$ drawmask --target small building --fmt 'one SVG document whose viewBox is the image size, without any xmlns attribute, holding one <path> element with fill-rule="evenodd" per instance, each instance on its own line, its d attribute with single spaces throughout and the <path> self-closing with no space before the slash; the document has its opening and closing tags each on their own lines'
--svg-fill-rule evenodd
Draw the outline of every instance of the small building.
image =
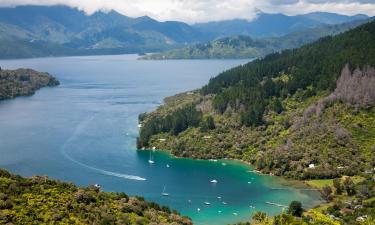
<svg viewBox="0 0 375 225">
<path fill-rule="evenodd" d="M 202 138 L 206 139 L 210 139 L 212 137 L 210 136 L 205 136 Z"/>
<path fill-rule="evenodd" d="M 158 140 L 161 142 L 165 142 L 167 140 L 163 138 L 162 138 Z"/>
<path fill-rule="evenodd" d="M 340 211 L 340 212 L 342 215 L 346 215 L 350 214 L 354 212 L 354 210 L 347 208 L 342 208 Z"/>
<path fill-rule="evenodd" d="M 315 164 L 309 164 L 309 168 L 311 169 L 315 168 Z"/>
</svg>

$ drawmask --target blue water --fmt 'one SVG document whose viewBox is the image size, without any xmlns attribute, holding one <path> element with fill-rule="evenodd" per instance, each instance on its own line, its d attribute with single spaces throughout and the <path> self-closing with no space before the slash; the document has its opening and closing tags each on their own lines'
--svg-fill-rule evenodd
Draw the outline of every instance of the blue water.
<svg viewBox="0 0 375 225">
<path fill-rule="evenodd" d="M 196 224 L 226 224 L 250 219 L 252 213 L 258 209 L 273 214 L 281 212 L 281 208 L 268 205 L 264 202 L 271 201 L 286 205 L 292 200 L 301 200 L 306 208 L 318 203 L 318 193 L 285 186 L 284 182 L 278 178 L 249 173 L 250 167 L 238 163 L 226 162 L 226 167 L 220 162 L 211 162 L 186 159 L 177 159 L 160 152 L 152 152 L 156 164 L 148 165 L 149 152 L 136 152 L 135 141 L 138 134 L 137 119 L 139 113 L 153 110 L 162 103 L 164 97 L 201 87 L 212 77 L 224 70 L 246 62 L 246 60 L 186 60 L 164 61 L 137 61 L 133 54 L 123 56 L 99 56 L 10 60 L 0 61 L 0 67 L 11 69 L 22 67 L 50 72 L 60 80 L 61 86 L 41 89 L 35 95 L 0 102 L 0 167 L 25 176 L 44 175 L 54 178 L 73 182 L 79 185 L 87 185 L 99 183 L 105 191 L 125 192 L 131 195 L 141 195 L 147 199 L 169 206 L 192 218 Z M 169 198 L 160 196 L 164 186 L 170 194 Z M 216 185 L 209 182 L 213 179 L 219 180 Z M 211 202 L 210 206 L 203 205 L 205 201 Z"/>
</svg>

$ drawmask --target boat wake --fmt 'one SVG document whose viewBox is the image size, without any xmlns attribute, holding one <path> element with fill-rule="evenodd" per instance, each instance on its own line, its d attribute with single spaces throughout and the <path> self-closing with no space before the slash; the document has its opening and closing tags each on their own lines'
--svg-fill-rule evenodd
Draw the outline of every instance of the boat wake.
<svg viewBox="0 0 375 225">
<path fill-rule="evenodd" d="M 104 175 L 110 176 L 127 179 L 131 180 L 144 181 L 147 179 L 139 176 L 138 176 L 119 173 L 109 171 L 101 169 L 88 165 L 77 160 L 73 158 L 66 152 L 67 146 L 77 138 L 84 131 L 87 126 L 95 117 L 96 116 L 90 116 L 85 119 L 80 123 L 78 124 L 73 133 L 65 142 L 62 146 L 61 149 L 61 153 L 64 157 L 73 162 L 81 166 L 97 172 Z"/>
</svg>

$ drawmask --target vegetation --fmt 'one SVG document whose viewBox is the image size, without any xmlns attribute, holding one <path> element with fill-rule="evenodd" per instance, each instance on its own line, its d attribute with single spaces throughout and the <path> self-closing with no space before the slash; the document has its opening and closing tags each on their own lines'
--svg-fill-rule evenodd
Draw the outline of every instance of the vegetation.
<svg viewBox="0 0 375 225">
<path fill-rule="evenodd" d="M 304 211 L 300 202 L 296 201 L 292 201 L 286 211 L 281 214 L 274 217 L 269 217 L 266 213 L 260 212 L 256 212 L 252 217 L 252 221 L 244 224 L 275 225 L 275 224 L 294 225 L 305 225 L 330 224 L 334 225 L 347 224 L 374 224 L 375 220 L 375 188 L 373 184 L 373 176 L 368 174 L 363 177 L 354 179 L 346 177 L 335 179 L 333 185 L 320 188 L 321 193 L 324 197 L 330 196 L 328 203 L 310 210 Z M 338 194 L 337 185 L 341 186 L 345 186 L 345 183 L 350 185 L 349 191 Z M 333 189 L 335 194 L 332 193 Z"/>
<path fill-rule="evenodd" d="M 0 170 L 0 224 L 107 224 L 183 224 L 188 225 L 193 223 L 189 219 L 181 216 L 175 211 L 171 212 L 169 208 L 164 206 L 162 207 L 154 203 L 145 201 L 140 197 L 130 197 L 124 193 L 108 193 L 100 191 L 100 188 L 93 186 L 85 188 L 77 187 L 72 184 L 49 179 L 46 177 L 39 177 L 25 178 L 11 174 L 4 170 Z"/>
<path fill-rule="evenodd" d="M 54 86 L 59 85 L 59 82 L 53 77 L 47 73 L 43 73 L 39 72 L 29 69 L 7 70 L 3 70 L 2 71 L 0 67 L 0 100 L 12 98 L 19 96 L 31 95 L 35 93 L 35 91 L 43 87 L 48 86 Z"/>
<path fill-rule="evenodd" d="M 375 70 L 369 66 L 375 66 L 375 22 L 371 22 L 335 37 L 324 38 L 312 44 L 296 49 L 270 55 L 265 58 L 229 70 L 210 80 L 209 84 L 198 91 L 181 94 L 167 99 L 166 103 L 154 112 L 143 115 L 138 148 L 150 148 L 167 149 L 177 156 L 208 159 L 213 158 L 231 158 L 243 160 L 251 163 L 260 171 L 297 179 L 330 179 L 344 175 L 351 176 L 361 173 L 374 166 L 375 114 L 374 102 Z M 171 122 L 170 118 L 179 115 L 180 118 L 188 118 L 182 113 L 187 105 L 192 112 L 195 105 L 196 114 L 190 125 L 188 119 L 177 133 L 170 129 L 149 129 L 149 127 L 160 127 L 155 121 Z M 207 129 L 204 120 L 210 116 L 214 123 L 214 129 Z"/>
<path fill-rule="evenodd" d="M 253 224 L 355 224 L 358 220 L 372 225 L 375 217 L 373 176 L 375 163 L 374 153 L 375 139 L 375 54 L 375 21 L 334 37 L 328 37 L 298 49 L 283 51 L 229 70 L 210 80 L 208 84 L 198 91 L 181 94 L 168 98 L 165 104 L 153 112 L 142 116 L 141 136 L 156 119 L 164 119 L 187 106 L 199 114 L 200 122 L 198 127 L 187 125 L 177 133 L 167 130 L 151 133 L 138 147 L 147 148 L 167 149 L 177 156 L 207 159 L 216 158 L 233 158 L 249 162 L 262 172 L 297 179 L 301 179 L 320 190 L 326 203 L 319 207 L 301 214 L 299 202 L 293 202 L 288 212 L 271 218 L 263 213 L 254 214 Z M 206 118 L 212 118 L 214 126 L 208 129 Z"/>
</svg>

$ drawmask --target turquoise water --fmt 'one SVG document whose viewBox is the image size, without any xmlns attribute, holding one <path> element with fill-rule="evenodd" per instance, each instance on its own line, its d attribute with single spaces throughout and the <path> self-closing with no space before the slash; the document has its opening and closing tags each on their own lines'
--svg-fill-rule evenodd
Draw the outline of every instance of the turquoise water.
<svg viewBox="0 0 375 225">
<path fill-rule="evenodd" d="M 44 175 L 82 185 L 99 183 L 105 191 L 125 192 L 132 195 L 141 195 L 147 199 L 169 206 L 192 218 L 196 224 L 224 224 L 247 220 L 255 210 L 261 210 L 273 214 L 281 212 L 281 208 L 269 205 L 264 202 L 270 201 L 286 205 L 292 200 L 301 200 L 306 208 L 318 203 L 319 193 L 286 186 L 283 181 L 275 177 L 261 176 L 249 172 L 250 167 L 234 162 L 213 162 L 185 159 L 177 159 L 161 152 L 152 152 L 155 162 L 154 166 L 148 163 L 150 151 L 137 152 L 135 146 L 135 140 L 138 134 L 137 119 L 139 113 L 155 109 L 166 96 L 201 87 L 213 76 L 226 69 L 246 62 L 246 60 L 186 60 L 164 61 L 137 61 L 133 55 L 126 56 L 100 56 L 11 60 L 0 61 L 1 68 L 11 68 L 26 67 L 49 72 L 57 77 L 62 83 L 59 87 L 42 89 L 32 96 L 0 102 L 0 167 L 25 176 Z M 170 196 L 165 198 L 161 195 L 164 185 Z M 210 183 L 211 179 L 216 179 L 218 183 Z M 203 204 L 210 201 L 209 207 Z"/>
</svg>

